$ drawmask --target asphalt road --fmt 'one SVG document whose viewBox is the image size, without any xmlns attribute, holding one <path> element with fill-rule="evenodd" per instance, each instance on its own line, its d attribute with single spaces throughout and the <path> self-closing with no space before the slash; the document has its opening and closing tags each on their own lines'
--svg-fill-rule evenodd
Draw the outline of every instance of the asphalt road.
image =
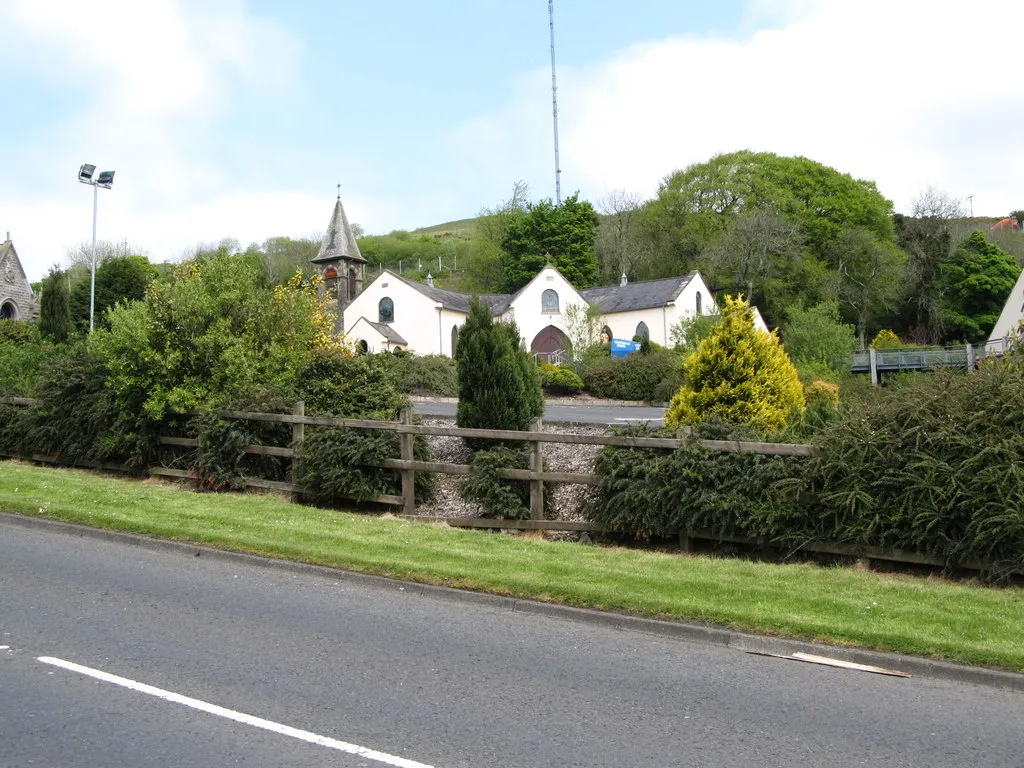
<svg viewBox="0 0 1024 768">
<path fill-rule="evenodd" d="M 548 404 L 545 409 L 544 420 L 552 422 L 568 422 L 617 425 L 648 423 L 652 426 L 661 426 L 665 409 L 657 407 L 625 406 L 565 405 L 554 405 Z M 413 411 L 420 415 L 440 416 L 454 418 L 456 413 L 456 403 L 413 402 Z"/>
<path fill-rule="evenodd" d="M 319 571 L 297 572 L 176 551 L 160 551 L 13 525 L 0 519 L 0 646 L 0 707 L 0 766 L 433 766 L 437 768 L 464 766 L 1021 766 L 1024 696 L 1018 693 L 926 678 L 898 679 L 815 666 L 406 591 L 396 582 L 369 583 Z M 338 742 L 385 753 L 353 755 L 341 750 Z M 57 659 L 85 667 L 70 670 Z M 120 679 L 96 679 L 105 672 Z"/>
</svg>

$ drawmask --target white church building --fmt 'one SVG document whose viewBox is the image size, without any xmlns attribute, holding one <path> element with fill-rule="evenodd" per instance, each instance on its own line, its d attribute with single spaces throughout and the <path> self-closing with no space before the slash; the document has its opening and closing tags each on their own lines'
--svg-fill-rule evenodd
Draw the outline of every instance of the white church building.
<svg viewBox="0 0 1024 768">
<path fill-rule="evenodd" d="M 429 275 L 426 283 L 415 282 L 386 269 L 364 287 L 365 266 L 339 196 L 319 253 L 313 260 L 323 278 L 326 291 L 337 298 L 340 328 L 349 341 L 368 352 L 406 350 L 421 354 L 452 356 L 462 324 L 469 314 L 472 296 L 436 287 Z M 515 294 L 486 294 L 478 296 L 498 320 L 516 322 L 527 349 L 549 359 L 568 347 L 566 312 L 570 306 L 599 308 L 602 331 L 608 338 L 625 339 L 644 335 L 657 344 L 671 346 L 671 328 L 682 319 L 717 311 L 712 295 L 699 273 L 650 281 L 629 282 L 624 274 L 618 285 L 578 290 L 553 266 L 548 265 Z"/>
</svg>

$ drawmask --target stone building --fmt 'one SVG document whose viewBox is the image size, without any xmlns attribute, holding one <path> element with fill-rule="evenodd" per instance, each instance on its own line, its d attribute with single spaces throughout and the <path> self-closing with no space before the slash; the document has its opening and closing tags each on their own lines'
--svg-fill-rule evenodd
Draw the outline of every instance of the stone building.
<svg viewBox="0 0 1024 768">
<path fill-rule="evenodd" d="M 30 320 L 38 317 L 38 298 L 32 290 L 8 231 L 6 239 L 0 246 L 0 319 L 13 319 Z"/>
</svg>

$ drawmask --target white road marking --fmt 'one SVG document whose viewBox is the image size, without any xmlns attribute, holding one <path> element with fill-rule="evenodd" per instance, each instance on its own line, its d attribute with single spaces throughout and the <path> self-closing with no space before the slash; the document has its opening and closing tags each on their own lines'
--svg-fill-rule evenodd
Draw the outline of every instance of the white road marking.
<svg viewBox="0 0 1024 768">
<path fill-rule="evenodd" d="M 74 672 L 214 715 L 320 746 L 355 755 L 399 768 L 433 768 L 425 764 L 316 734 L 225 708 L 95 669 L 52 657 L 37 657 L 40 662 Z"/>
</svg>

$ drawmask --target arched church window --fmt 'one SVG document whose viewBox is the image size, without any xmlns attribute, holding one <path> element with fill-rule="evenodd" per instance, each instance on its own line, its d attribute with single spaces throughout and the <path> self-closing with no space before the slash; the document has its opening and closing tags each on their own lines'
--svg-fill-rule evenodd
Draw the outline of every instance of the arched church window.
<svg viewBox="0 0 1024 768">
<path fill-rule="evenodd" d="M 542 313 L 559 313 L 559 298 L 557 292 L 551 289 L 546 289 L 542 294 Z"/>
<path fill-rule="evenodd" d="M 650 338 L 649 329 L 646 323 L 641 321 L 637 326 L 635 335 L 639 337 L 648 339 Z"/>
<path fill-rule="evenodd" d="M 394 321 L 394 303 L 390 297 L 383 297 L 379 303 L 379 322 L 384 323 L 390 323 Z"/>
<path fill-rule="evenodd" d="M 702 314 L 702 295 L 699 290 L 696 294 L 696 300 L 695 304 L 696 308 L 696 314 L 698 315 Z"/>
<path fill-rule="evenodd" d="M 3 302 L 3 304 L 0 308 L 0 319 L 17 319 L 17 314 L 16 309 L 12 302 Z"/>
<path fill-rule="evenodd" d="M 459 329 L 458 325 L 453 325 L 451 333 L 451 354 L 454 359 L 456 353 L 459 337 Z"/>
</svg>

